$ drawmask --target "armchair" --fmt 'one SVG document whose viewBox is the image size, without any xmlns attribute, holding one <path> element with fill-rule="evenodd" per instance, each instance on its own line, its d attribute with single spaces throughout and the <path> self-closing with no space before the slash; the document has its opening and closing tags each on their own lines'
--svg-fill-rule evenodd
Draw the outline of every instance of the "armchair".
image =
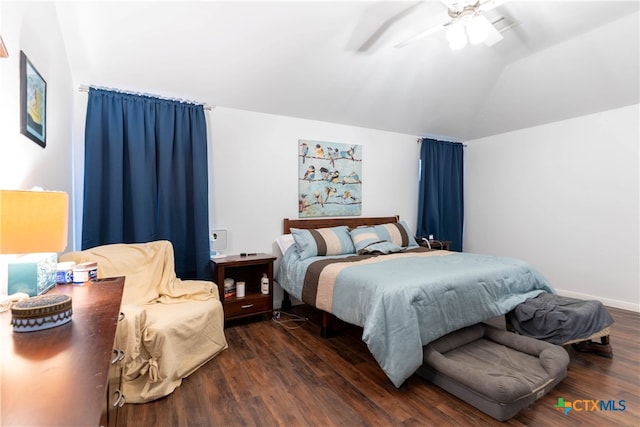
<svg viewBox="0 0 640 427">
<path fill-rule="evenodd" d="M 188 376 L 227 347 L 224 331 L 224 316 L 216 284 L 208 281 L 192 280 L 181 280 L 175 276 L 173 245 L 166 240 L 139 244 L 111 244 L 62 255 L 59 260 L 79 263 L 93 261 L 98 262 L 98 277 L 126 276 L 121 309 L 125 316 L 119 326 L 116 338 L 118 347 L 125 351 L 121 389 L 128 403 L 142 403 L 168 395 Z"/>
</svg>

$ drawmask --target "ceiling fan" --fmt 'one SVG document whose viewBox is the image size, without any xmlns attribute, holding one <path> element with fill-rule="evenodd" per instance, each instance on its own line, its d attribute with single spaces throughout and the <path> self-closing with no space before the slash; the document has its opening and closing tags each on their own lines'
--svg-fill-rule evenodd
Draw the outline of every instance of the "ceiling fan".
<svg viewBox="0 0 640 427">
<path fill-rule="evenodd" d="M 473 44 L 483 43 L 487 46 L 491 46 L 503 39 L 501 32 L 507 30 L 511 25 L 504 26 L 499 30 L 495 25 L 504 18 L 498 19 L 495 23 L 490 22 L 484 14 L 489 11 L 507 2 L 509 0 L 440 0 L 448 9 L 441 23 L 418 33 L 396 45 L 395 48 L 400 48 L 441 30 L 446 29 L 446 37 L 452 50 L 462 49 L 469 42 Z"/>
</svg>

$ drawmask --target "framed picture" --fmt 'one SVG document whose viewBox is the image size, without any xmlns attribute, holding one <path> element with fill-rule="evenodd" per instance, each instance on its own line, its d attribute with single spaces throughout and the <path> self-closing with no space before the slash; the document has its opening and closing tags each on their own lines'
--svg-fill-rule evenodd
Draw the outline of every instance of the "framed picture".
<svg viewBox="0 0 640 427">
<path fill-rule="evenodd" d="M 300 139 L 298 143 L 298 178 L 299 188 L 298 205 L 300 218 L 339 216 L 361 216 L 362 198 L 362 147 L 358 145 L 330 142 L 306 140 Z"/>
<path fill-rule="evenodd" d="M 20 89 L 21 133 L 29 138 L 44 148 L 46 145 L 46 82 L 32 64 L 22 50 L 20 53 Z"/>
</svg>

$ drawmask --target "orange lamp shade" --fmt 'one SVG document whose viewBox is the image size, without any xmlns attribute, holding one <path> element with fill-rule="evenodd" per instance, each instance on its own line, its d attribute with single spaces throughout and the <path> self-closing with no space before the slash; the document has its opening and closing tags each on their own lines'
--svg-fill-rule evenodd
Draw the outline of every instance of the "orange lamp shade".
<svg viewBox="0 0 640 427">
<path fill-rule="evenodd" d="M 63 192 L 10 190 L 0 190 L 0 254 L 16 254 L 46 252 L 61 252 L 66 248 L 67 242 L 68 218 L 68 195 Z"/>
<path fill-rule="evenodd" d="M 8 52 L 4 43 L 1 36 L 0 37 L 0 58 L 5 58 L 9 56 Z"/>
</svg>

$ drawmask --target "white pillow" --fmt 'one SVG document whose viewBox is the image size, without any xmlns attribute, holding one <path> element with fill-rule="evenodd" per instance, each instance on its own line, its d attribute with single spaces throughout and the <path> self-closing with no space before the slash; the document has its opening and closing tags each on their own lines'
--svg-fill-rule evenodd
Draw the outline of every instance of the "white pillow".
<svg viewBox="0 0 640 427">
<path fill-rule="evenodd" d="M 295 243 L 295 242 L 294 238 L 292 234 L 283 234 L 276 239 L 276 242 L 280 249 L 282 254 L 284 255 L 289 247 Z"/>
</svg>

